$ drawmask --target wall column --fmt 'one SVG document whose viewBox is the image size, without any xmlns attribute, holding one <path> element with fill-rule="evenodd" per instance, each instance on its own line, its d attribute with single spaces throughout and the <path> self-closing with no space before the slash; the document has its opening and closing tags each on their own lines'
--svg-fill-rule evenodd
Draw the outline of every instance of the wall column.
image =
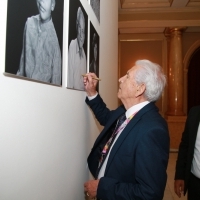
<svg viewBox="0 0 200 200">
<path fill-rule="evenodd" d="M 168 28 L 166 32 L 166 36 L 169 41 L 168 50 L 168 103 L 166 115 L 166 121 L 167 119 L 170 135 L 170 147 L 171 151 L 173 149 L 177 150 L 179 146 L 181 139 L 182 133 L 184 128 L 186 117 L 183 110 L 183 97 L 184 99 L 183 92 L 183 68 L 182 47 L 182 31 L 186 29 L 184 28 Z"/>
<path fill-rule="evenodd" d="M 169 48 L 168 73 L 168 100 L 167 115 L 174 116 L 180 116 L 184 115 L 183 108 L 183 68 L 182 47 L 182 40 L 181 36 L 183 28 L 171 28 L 169 29 L 170 41 Z"/>
</svg>

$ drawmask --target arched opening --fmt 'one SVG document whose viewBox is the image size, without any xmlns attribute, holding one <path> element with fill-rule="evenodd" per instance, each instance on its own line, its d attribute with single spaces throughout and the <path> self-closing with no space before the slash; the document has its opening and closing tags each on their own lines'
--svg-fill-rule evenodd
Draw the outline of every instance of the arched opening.
<svg viewBox="0 0 200 200">
<path fill-rule="evenodd" d="M 187 89 L 188 93 L 187 98 L 188 100 L 187 111 L 189 111 L 191 107 L 198 105 L 200 105 L 200 47 L 198 47 L 194 52 L 191 57 L 190 62 L 188 68 L 188 87 Z"/>
</svg>

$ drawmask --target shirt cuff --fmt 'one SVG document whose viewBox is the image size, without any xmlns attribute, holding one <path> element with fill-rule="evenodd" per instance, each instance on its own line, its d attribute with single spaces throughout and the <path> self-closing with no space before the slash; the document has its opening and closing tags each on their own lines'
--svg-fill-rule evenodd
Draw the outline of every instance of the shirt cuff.
<svg viewBox="0 0 200 200">
<path fill-rule="evenodd" d="M 92 100 L 97 97 L 98 93 L 97 93 L 93 96 L 87 96 L 90 102 L 91 99 Z"/>
</svg>

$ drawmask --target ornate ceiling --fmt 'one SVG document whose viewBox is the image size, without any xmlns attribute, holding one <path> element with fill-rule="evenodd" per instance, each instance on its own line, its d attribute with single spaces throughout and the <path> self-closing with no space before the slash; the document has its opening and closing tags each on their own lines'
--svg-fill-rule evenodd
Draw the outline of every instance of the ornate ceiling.
<svg viewBox="0 0 200 200">
<path fill-rule="evenodd" d="M 187 27 L 186 32 L 200 32 L 200 0 L 118 0 L 119 4 L 119 18 L 118 25 L 120 34 L 127 33 L 160 33 L 164 32 L 166 28 L 171 27 Z"/>
</svg>

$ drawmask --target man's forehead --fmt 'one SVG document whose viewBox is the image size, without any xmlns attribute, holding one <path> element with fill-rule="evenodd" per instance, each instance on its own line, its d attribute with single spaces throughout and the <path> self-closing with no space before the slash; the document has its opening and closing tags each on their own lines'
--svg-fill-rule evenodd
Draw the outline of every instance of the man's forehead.
<svg viewBox="0 0 200 200">
<path fill-rule="evenodd" d="M 129 75 L 135 72 L 139 67 L 140 66 L 134 65 L 132 68 L 127 71 L 127 75 L 128 73 Z"/>
<path fill-rule="evenodd" d="M 134 66 L 128 70 L 127 73 L 128 74 L 129 74 L 133 71 L 135 66 Z"/>
</svg>

